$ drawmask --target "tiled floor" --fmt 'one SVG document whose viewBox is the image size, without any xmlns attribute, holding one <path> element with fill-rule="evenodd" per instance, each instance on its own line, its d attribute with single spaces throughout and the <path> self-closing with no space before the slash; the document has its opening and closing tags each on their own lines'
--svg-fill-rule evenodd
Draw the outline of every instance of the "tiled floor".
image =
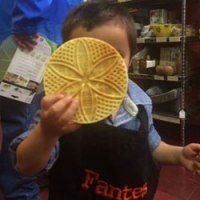
<svg viewBox="0 0 200 200">
<path fill-rule="evenodd" d="M 155 198 L 155 200 L 200 200 L 200 176 L 196 175 L 194 175 L 190 172 L 186 171 L 184 168 L 175 166 L 166 166 L 162 168 L 161 175 L 158 188 L 158 192 Z"/>
<path fill-rule="evenodd" d="M 178 166 L 164 166 L 162 169 L 158 189 L 158 191 L 155 197 L 155 200 L 200 200 L 200 176 L 196 175 L 194 175 L 183 168 Z M 157 128 L 163 140 L 169 142 L 167 143 L 179 145 L 181 144 L 181 138 L 180 127 L 176 125 L 169 124 L 163 123 L 164 124 L 159 123 L 159 127 L 158 125 Z M 200 143 L 200 128 L 196 126 L 191 126 L 187 125 L 185 131 L 185 144 L 186 144 L 194 142 Z"/>
</svg>

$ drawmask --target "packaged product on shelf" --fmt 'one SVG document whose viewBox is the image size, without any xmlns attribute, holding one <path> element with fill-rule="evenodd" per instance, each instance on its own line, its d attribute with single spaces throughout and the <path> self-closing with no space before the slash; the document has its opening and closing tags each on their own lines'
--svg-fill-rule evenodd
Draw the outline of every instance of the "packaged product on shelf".
<svg viewBox="0 0 200 200">
<path fill-rule="evenodd" d="M 180 47 L 162 47 L 160 50 L 160 59 L 159 66 L 156 67 L 156 72 L 160 75 L 176 75 L 178 72 L 180 67 L 181 59 L 181 52 Z"/>
<path fill-rule="evenodd" d="M 182 29 L 182 25 L 180 24 L 174 24 L 172 28 L 171 36 L 181 36 L 182 32 L 181 33 Z M 189 37 L 193 37 L 197 35 L 197 30 L 191 25 L 187 25 L 186 28 L 186 36 Z"/>
<path fill-rule="evenodd" d="M 135 27 L 137 32 L 137 37 L 139 37 L 141 33 L 142 27 L 143 26 L 139 23 L 135 23 Z"/>
<path fill-rule="evenodd" d="M 180 102 L 181 88 L 171 88 L 165 85 L 161 85 L 163 86 L 153 86 L 147 89 L 146 92 L 150 97 L 154 106 L 154 111 L 164 113 L 162 112 L 173 113 L 178 113 L 180 110 Z"/>
<path fill-rule="evenodd" d="M 168 9 L 167 16 L 167 23 L 172 24 L 176 24 L 180 22 L 176 17 L 176 15 L 175 11 L 169 11 Z"/>
<path fill-rule="evenodd" d="M 147 55 L 146 59 L 140 60 L 140 64 L 139 71 L 141 74 L 155 74 L 156 61 L 155 59 L 151 59 L 150 55 Z"/>
<path fill-rule="evenodd" d="M 142 26 L 144 27 L 142 28 L 140 36 L 143 38 L 148 37 L 154 37 L 155 35 L 153 32 L 153 30 L 150 25 L 144 25 L 146 26 Z"/>
<path fill-rule="evenodd" d="M 172 36 L 173 28 L 174 28 L 174 24 L 152 24 L 150 25 L 152 32 L 153 30 L 153 34 L 157 37 L 168 37 Z"/>
<path fill-rule="evenodd" d="M 132 59 L 132 65 L 133 73 L 139 73 L 139 69 L 140 61 L 141 60 L 145 59 L 148 53 L 148 50 L 146 46 L 145 48 L 144 48 L 135 54 Z"/>
<path fill-rule="evenodd" d="M 173 67 L 169 65 L 170 66 L 165 65 L 167 66 L 162 66 L 158 65 L 157 67 L 156 65 L 156 73 L 157 75 L 170 76 L 175 75 L 176 71 L 175 71 L 174 67 Z"/>
<path fill-rule="evenodd" d="M 153 9 L 155 10 L 150 10 L 150 24 L 158 23 L 159 24 L 163 24 L 167 23 L 167 10 L 163 9 Z"/>
</svg>

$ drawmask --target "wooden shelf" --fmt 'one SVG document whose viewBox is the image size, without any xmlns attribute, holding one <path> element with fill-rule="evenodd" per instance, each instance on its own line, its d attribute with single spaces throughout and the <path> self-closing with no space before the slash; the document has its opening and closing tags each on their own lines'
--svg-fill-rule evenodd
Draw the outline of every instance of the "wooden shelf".
<svg viewBox="0 0 200 200">
<path fill-rule="evenodd" d="M 192 104 L 193 105 L 187 106 L 185 113 L 186 111 L 186 120 L 187 122 L 192 124 L 199 125 L 200 118 L 199 120 L 200 112 L 200 102 L 198 101 Z M 153 119 L 160 121 L 172 123 L 176 124 L 180 124 L 180 121 L 179 114 L 169 112 L 165 111 L 153 111 Z"/>
<path fill-rule="evenodd" d="M 182 2 L 182 0 L 164 0 L 166 1 L 160 0 L 118 0 L 118 3 L 122 3 L 126 6 L 129 7 L 155 7 L 153 8 L 158 7 L 167 6 L 169 7 L 173 5 L 174 6 L 176 4 L 181 4 Z M 187 3 L 199 2 L 199 0 L 187 0 Z"/>
<path fill-rule="evenodd" d="M 178 116 L 173 115 L 164 113 L 153 113 L 153 119 L 161 121 L 168 122 L 176 124 L 180 124 L 180 120 Z"/>
<path fill-rule="evenodd" d="M 141 74 L 129 73 L 130 80 L 131 79 L 142 79 L 153 80 L 166 81 L 175 82 L 179 82 L 180 80 L 179 76 L 175 75 L 177 76 L 161 76 L 157 75 Z"/>
<path fill-rule="evenodd" d="M 183 77 L 178 75 L 170 76 L 153 75 L 149 74 L 145 74 L 129 72 L 129 77 L 130 79 L 151 80 L 161 81 L 174 82 L 181 82 L 182 77 L 183 78 L 187 81 L 194 79 L 199 79 L 200 77 L 200 71 L 198 68 L 197 70 L 191 71 L 187 76 Z"/>
<path fill-rule="evenodd" d="M 171 88 L 177 87 L 184 88 L 188 93 L 191 88 L 192 96 L 186 94 L 185 96 L 181 95 L 180 99 L 180 104 L 183 104 L 182 98 L 185 98 L 185 105 L 179 105 L 186 110 L 186 121 L 190 123 L 192 119 L 199 126 L 199 110 L 197 107 L 193 108 L 191 104 L 195 99 L 199 99 L 199 87 L 200 73 L 198 64 L 200 57 L 198 57 L 199 53 L 200 38 L 199 36 L 193 37 L 188 37 L 184 36 L 174 37 L 155 37 L 137 38 L 137 45 L 139 50 L 145 46 L 149 48 L 154 48 L 151 56 L 158 60 L 159 58 L 158 52 L 160 48 L 165 47 L 179 46 L 181 50 L 180 70 L 179 74 L 175 76 L 162 76 L 151 74 L 141 74 L 137 71 L 139 73 L 134 73 L 136 70 L 129 69 L 129 77 L 133 80 L 140 86 L 144 89 L 149 87 L 153 85 L 169 86 Z M 122 2 L 117 1 L 124 5 L 131 13 L 137 20 L 137 22 L 145 24 L 149 23 L 148 19 L 148 11 L 154 9 L 164 9 L 175 12 L 178 21 L 179 20 L 183 28 L 188 24 L 193 25 L 196 29 L 196 22 L 198 25 L 200 0 L 188 0 L 184 1 L 180 0 L 135 0 L 121 0 Z M 157 107 L 154 105 L 153 114 L 153 118 L 157 121 L 176 124 L 180 124 L 179 114 L 175 111 L 179 110 L 177 109 L 170 111 L 167 106 L 162 108 L 163 107 Z M 196 84 L 197 89 L 194 88 Z M 191 50 L 191 56 L 189 55 Z M 195 119 L 193 119 L 195 115 Z"/>
<path fill-rule="evenodd" d="M 149 37 L 141 38 L 137 38 L 137 44 L 145 44 L 160 43 L 180 43 L 182 39 L 182 37 L 178 36 L 180 37 Z M 187 37 L 186 40 L 188 42 L 200 41 L 199 37 Z"/>
<path fill-rule="evenodd" d="M 139 7 L 143 6 L 148 7 L 154 7 L 166 5 L 174 5 L 176 3 L 181 3 L 181 0 L 164 0 L 166 1 L 160 0 L 118 0 L 118 3 L 123 3 L 125 6 L 130 7 Z"/>
</svg>

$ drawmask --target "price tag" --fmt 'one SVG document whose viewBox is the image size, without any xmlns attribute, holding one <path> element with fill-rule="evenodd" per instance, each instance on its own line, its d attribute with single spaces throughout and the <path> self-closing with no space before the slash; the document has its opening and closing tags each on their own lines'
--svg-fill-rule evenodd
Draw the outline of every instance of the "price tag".
<svg viewBox="0 0 200 200">
<path fill-rule="evenodd" d="M 164 76 L 154 75 L 154 80 L 164 80 Z"/>
<path fill-rule="evenodd" d="M 162 43 L 167 42 L 167 37 L 156 37 L 156 42 L 158 43 Z"/>
<path fill-rule="evenodd" d="M 167 80 L 171 81 L 178 82 L 178 76 L 167 76 Z"/>
<path fill-rule="evenodd" d="M 180 120 L 181 119 L 185 119 L 186 115 L 185 111 L 184 110 L 180 110 L 179 115 Z"/>
<path fill-rule="evenodd" d="M 180 42 L 181 41 L 181 37 L 169 37 L 169 42 Z"/>
<path fill-rule="evenodd" d="M 145 38 L 137 38 L 136 42 L 139 43 L 145 43 Z"/>
<path fill-rule="evenodd" d="M 151 68 L 156 66 L 156 61 L 154 60 L 147 60 L 146 63 L 146 68 Z"/>
<path fill-rule="evenodd" d="M 156 38 L 152 38 L 154 37 L 150 38 L 145 38 L 145 43 L 155 43 L 156 42 Z"/>
</svg>

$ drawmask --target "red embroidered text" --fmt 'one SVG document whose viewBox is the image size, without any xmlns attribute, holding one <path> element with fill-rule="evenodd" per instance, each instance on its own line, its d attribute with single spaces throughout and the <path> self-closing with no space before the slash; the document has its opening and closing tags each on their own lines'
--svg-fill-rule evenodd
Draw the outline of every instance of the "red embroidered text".
<svg viewBox="0 0 200 200">
<path fill-rule="evenodd" d="M 84 183 L 82 183 L 82 187 L 84 190 L 88 190 L 92 184 L 95 184 L 96 185 L 95 190 L 94 192 L 98 195 L 103 197 L 107 199 L 120 200 L 135 200 L 140 198 L 144 198 L 144 197 L 147 193 L 148 190 L 147 183 L 144 183 L 144 185 L 140 187 L 132 188 L 127 187 L 129 186 L 124 186 L 122 189 L 117 187 L 115 187 L 102 180 L 98 179 L 100 178 L 100 175 L 97 173 L 91 170 L 85 169 L 86 176 L 85 177 Z"/>
</svg>

